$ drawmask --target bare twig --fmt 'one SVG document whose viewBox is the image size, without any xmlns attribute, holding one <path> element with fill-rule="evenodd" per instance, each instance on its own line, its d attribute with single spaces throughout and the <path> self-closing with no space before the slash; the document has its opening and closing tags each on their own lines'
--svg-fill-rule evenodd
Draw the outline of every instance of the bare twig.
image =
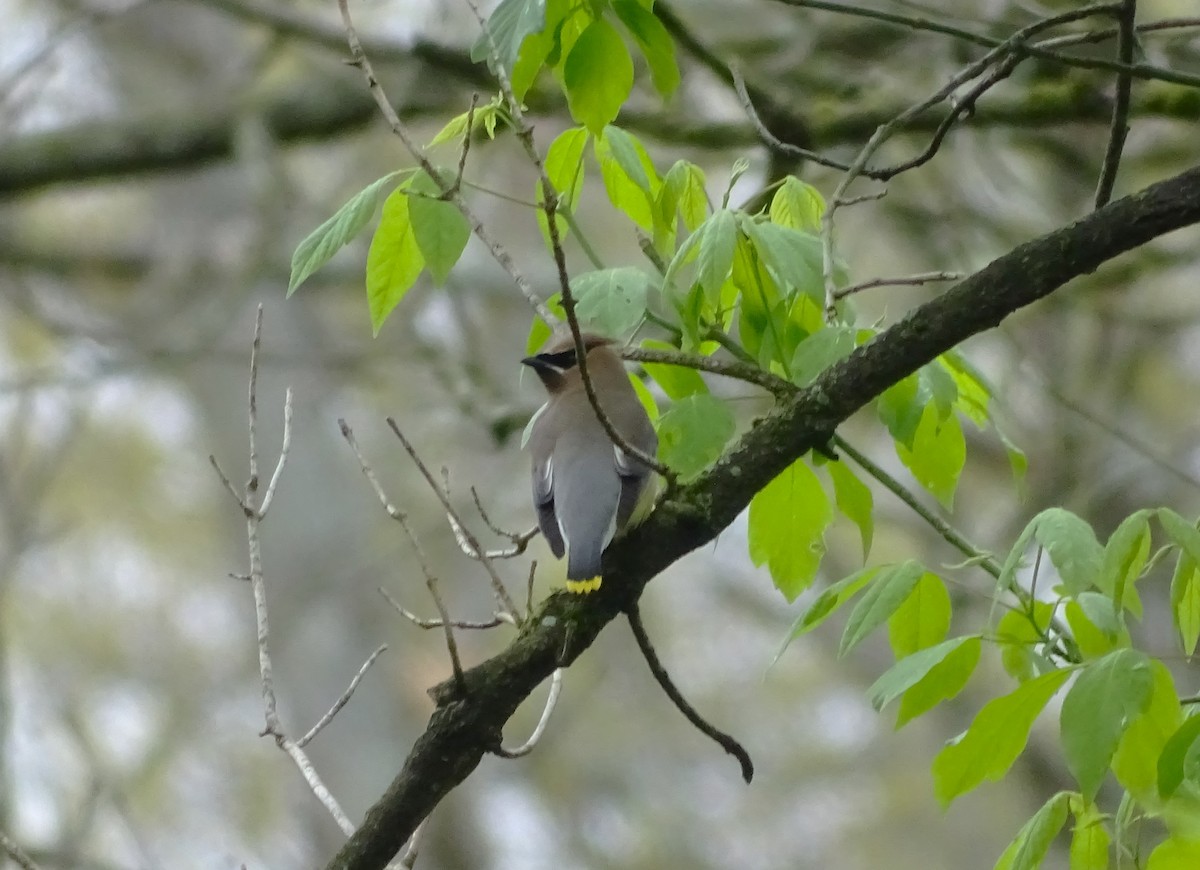
<svg viewBox="0 0 1200 870">
<path fill-rule="evenodd" d="M 478 93 L 473 93 L 467 114 L 466 127 L 463 137 L 455 179 L 450 188 L 443 193 L 443 198 L 449 199 L 457 195 L 461 188 L 472 137 L 475 113 L 478 102 Z"/>
<path fill-rule="evenodd" d="M 544 733 L 553 712 L 557 704 L 561 691 L 563 668 L 557 668 L 552 675 L 551 685 L 545 706 L 537 724 L 527 741 L 519 746 L 512 749 L 501 747 L 497 748 L 495 754 L 505 758 L 517 758 L 527 755 L 534 749 Z"/>
<path fill-rule="evenodd" d="M 249 557 L 249 577 L 255 608 L 259 665 L 265 724 L 262 735 L 271 735 L 278 747 L 292 759 L 312 792 L 323 805 L 348 837 L 354 833 L 355 827 L 321 779 L 300 744 L 288 737 L 278 712 L 269 644 L 270 636 L 259 529 L 285 464 L 290 446 L 291 407 L 290 390 L 285 405 L 285 429 L 279 458 L 271 482 L 260 502 L 258 493 L 260 488 L 257 431 L 258 427 L 257 384 L 262 331 L 263 306 L 257 308 L 252 346 L 248 390 L 249 475 L 243 492 L 239 494 L 212 455 L 210 460 L 222 482 L 237 501 L 246 519 Z"/>
<path fill-rule="evenodd" d="M 964 273 L 949 271 L 931 271 L 904 276 L 876 278 L 847 286 L 836 291 L 834 295 L 834 299 L 841 299 L 847 296 L 869 289 L 888 286 L 914 286 L 937 282 L 959 281 L 967 277 Z"/>
<path fill-rule="evenodd" d="M 296 742 L 297 747 L 303 748 L 323 730 L 349 701 L 366 673 L 376 661 L 382 653 L 388 649 L 387 644 L 382 644 L 370 655 L 352 679 L 346 689 L 330 708 L 314 725 L 307 733 Z"/>
<path fill-rule="evenodd" d="M 371 94 L 390 127 L 422 169 L 464 216 L 474 233 L 488 248 L 492 255 L 512 279 L 536 314 L 549 324 L 557 323 L 558 319 L 538 295 L 529 281 L 517 268 L 510 254 L 500 243 L 493 238 L 480 219 L 475 215 L 459 192 L 451 192 L 451 186 L 436 170 L 396 112 L 378 80 L 362 45 L 348 8 L 349 0 L 337 0 L 352 57 L 352 64 L 362 70 Z"/>
<path fill-rule="evenodd" d="M 754 773 L 753 763 L 747 751 L 736 739 L 708 723 L 686 700 L 672 681 L 660 661 L 641 620 L 639 609 L 635 601 L 625 612 L 638 645 L 656 680 L 672 702 L 697 729 L 716 742 L 739 762 L 744 781 L 750 784 Z"/>
<path fill-rule="evenodd" d="M 339 418 L 338 423 L 341 433 L 351 448 L 359 462 L 361 470 L 372 487 L 389 517 L 397 519 L 402 515 L 401 511 L 391 503 L 374 472 L 362 453 L 358 445 L 352 430 L 343 418 Z"/>
<path fill-rule="evenodd" d="M 39 865 L 12 839 L 5 832 L 0 832 L 0 849 L 23 870 L 40 870 Z"/>
<path fill-rule="evenodd" d="M 1122 70 L 1117 75 L 1110 134 L 1097 186 L 1094 203 L 1096 208 L 1100 208 L 1111 199 L 1128 130 L 1132 85 L 1132 76 L 1130 70 Z M 1123 64 L 1128 65 L 1132 63 L 1136 37 L 1135 30 L 1136 0 L 1123 0 L 1118 15 L 1118 33 L 1117 58 Z"/>
<path fill-rule="evenodd" d="M 423 550 L 404 513 L 400 513 L 395 519 L 399 522 L 410 542 L 417 557 L 426 580 L 426 585 L 438 611 L 447 649 L 450 657 L 455 682 L 461 693 L 465 693 L 466 689 L 461 661 L 453 631 L 454 627 L 439 591 L 437 577 L 433 574 Z"/>
<path fill-rule="evenodd" d="M 621 353 L 624 359 L 637 362 L 678 366 L 709 372 L 756 385 L 777 396 L 789 396 L 797 390 L 796 385 L 754 364 L 745 362 L 716 359 L 698 354 L 645 348 L 628 348 Z"/>
<path fill-rule="evenodd" d="M 488 554 L 474 535 L 461 520 L 445 492 L 436 480 L 396 422 L 394 418 L 388 416 L 387 423 L 404 447 L 406 451 L 441 503 L 451 526 L 457 537 L 460 533 L 470 548 L 470 555 L 484 566 L 492 585 L 493 591 L 502 611 L 512 614 L 519 621 L 518 611 Z"/>
<path fill-rule="evenodd" d="M 394 609 L 411 622 L 422 629 L 442 628 L 445 624 L 440 617 L 435 619 L 426 619 L 418 616 L 405 608 L 383 587 L 378 587 L 378 590 Z M 480 621 L 458 620 L 450 620 L 450 626 L 456 629 L 475 630 L 485 630 L 497 627 L 504 623 L 513 624 L 511 620 L 497 613 L 490 620 Z"/>
</svg>

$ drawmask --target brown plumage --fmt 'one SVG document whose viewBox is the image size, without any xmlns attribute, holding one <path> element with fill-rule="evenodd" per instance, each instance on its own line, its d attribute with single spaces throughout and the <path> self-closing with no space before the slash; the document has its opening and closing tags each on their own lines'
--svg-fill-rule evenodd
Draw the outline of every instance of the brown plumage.
<svg viewBox="0 0 1200 870">
<path fill-rule="evenodd" d="M 577 592 L 591 592 L 601 584 L 601 555 L 615 535 L 639 518 L 653 494 L 650 469 L 615 446 L 590 405 L 577 363 L 573 337 L 569 334 L 552 340 L 539 354 L 521 360 L 535 370 L 550 396 L 532 424 L 528 443 L 533 456 L 533 498 L 541 530 L 556 557 L 567 556 L 567 589 Z M 609 339 L 585 332 L 582 337 L 587 353 L 587 370 L 602 408 L 610 422 L 628 443 L 653 456 L 657 448 L 657 435 Z"/>
</svg>

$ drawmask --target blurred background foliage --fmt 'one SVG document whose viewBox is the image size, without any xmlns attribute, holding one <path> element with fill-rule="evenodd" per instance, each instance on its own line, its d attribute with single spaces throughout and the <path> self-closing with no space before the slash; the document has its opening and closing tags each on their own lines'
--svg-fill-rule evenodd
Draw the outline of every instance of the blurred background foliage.
<svg viewBox="0 0 1200 870">
<path fill-rule="evenodd" d="M 377 594 L 380 584 L 411 609 L 432 613 L 418 562 L 365 483 L 335 424 L 346 417 L 398 505 L 409 512 L 455 616 L 485 618 L 491 603 L 483 573 L 460 554 L 435 501 L 382 422 L 394 414 L 430 465 L 450 467 L 455 498 L 466 508 L 474 485 L 494 518 L 516 531 L 533 523 L 517 432 L 542 398 L 518 369 L 531 312 L 476 240 L 444 290 L 420 283 L 374 341 L 362 297 L 362 238 L 283 304 L 294 245 L 366 183 L 406 162 L 346 57 L 333 2 L 258 0 L 0 0 L 0 825 L 47 868 L 307 867 L 324 862 L 342 835 L 262 728 L 250 589 L 228 574 L 245 571 L 245 524 L 207 463 L 213 452 L 237 480 L 245 474 L 246 368 L 254 307 L 266 305 L 260 396 L 264 450 L 279 442 L 284 387 L 296 390 L 294 450 L 263 538 L 281 714 L 296 735 L 319 717 L 378 643 L 391 646 L 349 705 L 309 748 L 318 770 L 354 819 L 382 792 L 432 709 L 423 691 L 449 673 L 442 638 L 407 624 Z M 490 760 L 437 810 L 422 845 L 421 868 L 989 868 L 1024 818 L 1067 778 L 1033 743 L 1014 776 L 938 811 L 927 765 L 978 708 L 972 693 L 895 733 L 862 692 L 889 661 L 882 636 L 838 662 L 835 627 L 805 637 L 769 666 L 796 612 L 747 561 L 742 521 L 650 586 L 642 607 L 663 659 L 696 705 L 748 746 L 760 771 L 752 786 L 663 699 L 621 623 L 566 674 L 564 697 L 543 744 L 521 762 Z M 1180 232 L 1116 262 L 967 345 L 965 354 L 995 382 L 999 421 L 1030 458 L 1023 499 L 1015 493 L 1003 445 L 990 433 L 972 438 L 953 519 L 981 546 L 1002 552 L 1037 509 L 1060 503 L 1092 521 L 1102 539 L 1133 509 L 1167 503 L 1188 516 L 1200 509 L 1197 231 Z M 1111 75 L 1028 62 L 951 135 L 934 162 L 889 184 L 887 198 L 842 211 L 838 243 L 855 279 L 937 269 L 965 271 L 1089 209 L 1106 140 Z M 887 112 L 938 86 L 978 50 L 941 36 L 766 0 L 692 0 L 671 7 L 699 41 L 811 124 L 815 146 L 850 157 Z M 488 84 L 466 56 L 478 28 L 465 3 L 377 0 L 356 5 L 356 21 L 391 96 L 426 139 Z M 751 159 L 734 199 L 758 189 L 770 165 L 734 95 L 692 56 L 682 52 L 683 87 L 665 107 L 645 84 L 621 119 L 665 165 L 681 155 L 702 165 L 719 197 L 734 158 Z M 1200 102 L 1187 88 L 1135 82 L 1135 110 L 1118 195 L 1195 163 Z M 957 563 L 960 558 L 904 506 L 879 491 L 875 559 Z M 526 272 L 549 289 L 554 275 L 531 209 L 478 193 L 472 203 Z M 896 0 L 880 7 L 1001 34 L 1062 3 L 950 0 L 930 6 Z M 510 137 L 472 149 L 468 178 L 525 201 L 533 199 L 533 172 Z M 609 264 L 638 263 L 641 253 L 593 175 L 578 218 Z M 1142 46 L 1156 63 L 1200 73 L 1200 35 L 1195 28 L 1146 36 Z M 864 319 L 891 321 L 934 290 L 881 288 L 858 297 Z M 1168 649 L 1171 635 L 1162 582 L 1146 584 L 1145 647 Z M 844 434 L 899 476 L 905 475 L 871 415 L 861 415 Z M 542 148 L 568 123 L 560 98 L 536 89 L 528 97 Z M 862 559 L 855 528 L 835 527 L 823 573 L 842 577 Z M 987 612 L 988 577 L 964 568 L 960 620 Z M 1143 20 L 1196 13 L 1192 0 L 1142 0 Z M 506 643 L 503 629 L 460 639 L 468 663 Z M 522 741 L 541 711 L 539 697 L 511 723 L 509 740 Z M 803 178 L 830 194 L 837 175 L 806 165 Z M 908 155 L 925 140 L 900 136 L 888 154 Z M 1180 693 L 1198 688 L 1177 658 Z M 503 566 L 519 589 L 528 563 Z M 975 682 L 1004 679 L 994 665 Z M 764 407 L 747 396 L 745 418 Z"/>
</svg>

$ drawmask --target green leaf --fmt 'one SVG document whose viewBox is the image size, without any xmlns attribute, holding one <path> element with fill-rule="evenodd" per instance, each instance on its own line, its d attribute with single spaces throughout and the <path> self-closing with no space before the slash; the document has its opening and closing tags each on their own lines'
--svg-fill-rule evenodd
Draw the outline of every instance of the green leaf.
<svg viewBox="0 0 1200 870">
<path fill-rule="evenodd" d="M 616 337 L 625 334 L 640 323 L 645 313 L 647 292 L 652 282 L 646 273 L 635 267 L 618 267 L 584 273 L 572 279 L 572 288 L 575 295 L 577 316 L 589 326 L 606 335 Z"/>
<path fill-rule="evenodd" d="M 559 195 L 560 203 L 564 204 L 574 212 L 582 195 L 585 173 L 583 154 L 590 133 L 583 127 L 574 127 L 563 131 L 556 137 L 547 150 L 544 162 L 544 169 L 549 180 Z M 539 196 L 543 193 L 539 186 Z"/>
<path fill-rule="evenodd" d="M 869 566 L 825 588 L 801 613 L 793 624 L 781 649 L 780 654 L 792 640 L 811 631 L 822 623 L 875 577 L 882 568 Z"/>
<path fill-rule="evenodd" d="M 733 415 L 726 404 L 706 393 L 696 393 L 673 403 L 660 419 L 658 428 L 659 444 L 659 456 L 663 462 L 685 479 L 697 475 L 718 458 L 734 433 L 735 425 Z"/>
<path fill-rule="evenodd" d="M 873 497 L 870 489 L 841 461 L 828 463 L 827 467 L 832 480 L 837 508 L 848 518 L 858 526 L 862 543 L 863 556 L 864 562 L 869 554 L 873 537 Z"/>
<path fill-rule="evenodd" d="M 826 368 L 850 355 L 856 347 L 856 335 L 857 331 L 854 327 L 839 324 L 822 328 L 801 341 L 797 347 L 791 362 L 790 373 L 792 381 L 800 386 L 806 386 L 813 382 Z"/>
<path fill-rule="evenodd" d="M 436 285 L 442 285 L 460 258 L 472 231 L 465 218 L 456 206 L 449 202 L 436 198 L 440 191 L 435 181 L 423 172 L 414 177 L 408 200 L 408 212 L 414 238 Z"/>
<path fill-rule="evenodd" d="M 428 144 L 427 148 L 433 148 L 441 144 L 452 141 L 461 145 L 467 134 L 467 120 L 473 115 L 471 132 L 473 133 L 482 127 L 488 132 L 489 138 L 494 138 L 495 124 L 502 102 L 503 97 L 495 97 L 487 105 L 477 107 L 473 113 L 465 112 L 456 116 L 446 123 Z"/>
<path fill-rule="evenodd" d="M 1076 595 L 1093 587 L 1098 577 L 1103 559 L 1103 551 L 1090 525 L 1076 515 L 1062 508 L 1050 508 L 1036 515 L 1022 532 L 1008 557 L 1002 570 L 999 585 L 1007 587 L 1012 581 L 1030 540 L 1034 539 L 1045 547 L 1069 595 Z"/>
<path fill-rule="evenodd" d="M 646 372 L 660 387 L 667 396 L 673 400 L 679 400 L 698 393 L 708 393 L 709 389 L 698 371 L 689 367 L 670 365 L 659 363 L 641 363 Z M 665 342 L 651 339 L 643 342 L 643 346 L 649 349 L 676 351 L 675 347 Z"/>
<path fill-rule="evenodd" d="M 1185 778 L 1185 763 L 1190 751 L 1200 738 L 1200 715 L 1193 715 L 1183 721 L 1164 744 L 1157 765 L 1157 785 L 1159 794 L 1164 800 L 1172 797 L 1182 784 Z"/>
<path fill-rule="evenodd" d="M 1158 509 L 1157 514 L 1160 523 L 1172 542 L 1190 557 L 1193 561 L 1200 562 L 1200 531 L 1175 511 L 1165 507 Z"/>
<path fill-rule="evenodd" d="M 1034 720 L 1071 674 L 1069 669 L 1050 672 L 1021 684 L 1012 692 L 988 702 L 979 712 L 966 732 L 956 741 L 946 746 L 933 761 L 933 771 L 936 797 L 946 806 L 958 796 L 976 788 L 984 779 L 997 780 L 1004 776 L 1026 744 Z"/>
<path fill-rule="evenodd" d="M 662 23 L 652 12 L 632 0 L 615 0 L 613 8 L 617 16 L 628 29 L 646 58 L 653 84 L 660 94 L 668 97 L 679 86 L 680 76 L 674 53 L 674 41 Z"/>
<path fill-rule="evenodd" d="M 951 509 L 959 477 L 965 463 L 966 446 L 964 437 L 956 416 L 952 414 L 940 420 L 935 404 L 931 403 L 925 407 L 913 438 L 911 450 L 902 443 L 896 441 L 896 451 L 900 459 L 909 469 L 920 484 L 936 497 L 947 509 Z"/>
<path fill-rule="evenodd" d="M 1145 870 L 1194 870 L 1200 866 L 1200 841 L 1192 840 L 1186 840 L 1172 837 L 1158 845 L 1151 854 Z"/>
<path fill-rule="evenodd" d="M 938 644 L 946 637 L 951 622 L 951 601 L 943 580 L 936 575 L 925 571 L 910 594 L 888 620 L 889 638 L 895 657 L 899 660 L 920 650 Z"/>
<path fill-rule="evenodd" d="M 1119 783 L 1139 800 L 1148 801 L 1154 798 L 1158 781 L 1159 760 L 1169 739 L 1179 726 L 1182 718 L 1181 706 L 1170 671 L 1161 661 L 1151 660 L 1152 686 L 1150 701 L 1143 714 L 1133 721 L 1122 736 L 1112 762 L 1112 768 Z"/>
<path fill-rule="evenodd" d="M 877 413 L 898 446 L 912 447 L 916 431 L 922 418 L 925 406 L 918 394 L 919 380 L 916 375 L 909 375 L 883 392 L 876 401 Z"/>
<path fill-rule="evenodd" d="M 623 212 L 643 230 L 652 231 L 655 225 L 655 202 L 660 183 L 650 158 L 642 146 L 618 128 L 611 125 L 605 128 L 605 135 L 594 140 L 594 150 L 600 169 L 606 192 L 613 205 Z M 613 143 L 623 143 L 621 158 L 613 147 Z"/>
<path fill-rule="evenodd" d="M 1070 796 L 1067 792 L 1059 792 L 1043 805 L 1023 827 L 995 865 L 995 870 L 1036 870 L 1048 854 L 1049 848 L 1064 826 L 1068 815 Z"/>
<path fill-rule="evenodd" d="M 291 260 L 291 273 L 287 294 L 289 298 L 298 286 L 331 259 L 333 255 L 361 232 L 374 214 L 380 192 L 405 171 L 390 173 L 376 180 L 351 198 L 333 215 L 312 232 L 297 247 Z"/>
<path fill-rule="evenodd" d="M 624 43 L 616 29 L 604 19 L 596 19 L 588 26 L 574 43 L 563 64 L 563 83 L 572 117 L 598 136 L 607 124 L 615 119 L 632 88 L 634 76 L 633 65 Z"/>
<path fill-rule="evenodd" d="M 875 579 L 850 614 L 839 645 L 838 657 L 843 657 L 871 632 L 889 618 L 908 597 L 924 573 L 922 566 L 917 562 L 910 560 L 882 571 Z"/>
<path fill-rule="evenodd" d="M 981 429 L 985 428 L 989 421 L 989 404 L 992 393 L 990 386 L 962 356 L 954 352 L 949 352 L 938 357 L 937 362 L 949 372 L 955 383 L 956 389 L 955 407 L 964 414 Z"/>
<path fill-rule="evenodd" d="M 832 508 L 818 478 L 803 460 L 798 460 L 752 498 L 749 515 L 749 553 L 754 566 L 767 565 L 776 586 L 790 602 L 811 584 L 825 551 L 824 534 L 832 519 Z"/>
<path fill-rule="evenodd" d="M 867 692 L 869 699 L 877 712 L 922 680 L 949 655 L 969 640 L 978 638 L 963 636 L 947 640 L 902 658 L 877 679 Z"/>
<path fill-rule="evenodd" d="M 1096 659 L 1104 656 L 1120 645 L 1123 638 L 1127 640 L 1127 636 L 1114 610 L 1110 599 L 1097 592 L 1083 592 L 1075 599 L 1067 599 L 1064 612 L 1073 637 L 1086 659 Z"/>
<path fill-rule="evenodd" d="M 944 366 L 936 360 L 921 367 L 918 372 L 919 380 L 922 388 L 928 391 L 932 402 L 936 406 L 940 419 L 944 420 L 951 416 L 958 398 L 958 392 L 957 383 Z"/>
<path fill-rule="evenodd" d="M 1047 602 L 1036 601 L 1034 605 L 1035 626 L 1027 613 L 1021 610 L 1012 610 L 1005 613 L 997 623 L 996 640 L 1000 648 L 1002 664 L 1007 673 L 1021 682 L 1029 680 L 1042 670 L 1041 666 L 1045 661 L 1044 657 L 1038 655 L 1035 650 L 1036 646 L 1043 642 L 1039 629 L 1046 631 L 1053 616 L 1053 606 Z"/>
<path fill-rule="evenodd" d="M 737 238 L 736 220 L 733 213 L 727 209 L 721 209 L 712 215 L 695 235 L 700 235 L 696 269 L 696 280 L 710 300 L 719 298 L 720 289 L 730 275 Z"/>
<path fill-rule="evenodd" d="M 822 275 L 823 252 L 820 239 L 812 234 L 756 219 L 743 215 L 739 223 L 743 231 L 752 242 L 771 276 L 780 287 L 808 295 L 824 302 L 824 283 Z"/>
<path fill-rule="evenodd" d="M 982 642 L 978 637 L 968 637 L 965 643 L 950 652 L 944 660 L 934 666 L 927 675 L 908 690 L 901 700 L 897 716 L 896 729 L 946 700 L 956 697 L 965 687 L 977 665 L 981 654 Z"/>
<path fill-rule="evenodd" d="M 601 139 L 597 141 L 608 148 L 611 156 L 629 180 L 648 195 L 655 195 L 661 183 L 658 178 L 651 159 L 640 141 L 621 128 L 610 124 L 605 127 Z"/>
<path fill-rule="evenodd" d="M 1125 519 L 1112 534 L 1105 547 L 1100 570 L 1095 584 L 1116 602 L 1140 618 L 1142 612 L 1140 600 L 1134 585 L 1148 560 L 1151 541 L 1148 519 L 1151 514 L 1150 510 L 1139 510 Z"/>
<path fill-rule="evenodd" d="M 634 391 L 646 412 L 652 423 L 657 423 L 660 417 L 660 412 L 653 396 L 641 378 L 631 373 L 630 376 L 630 381 Z"/>
<path fill-rule="evenodd" d="M 1000 427 L 996 426 L 995 430 L 1005 448 L 1018 497 L 1024 500 L 1026 493 L 1025 481 L 1028 469 L 1028 459 L 1024 451 L 1010 439 Z"/>
<path fill-rule="evenodd" d="M 1104 816 L 1092 810 L 1081 817 L 1077 816 L 1076 824 L 1073 830 L 1069 853 L 1069 870 L 1109 870 L 1109 850 L 1111 839 L 1103 823 Z"/>
<path fill-rule="evenodd" d="M 825 201 L 817 189 L 789 174 L 784 180 L 776 192 L 770 205 L 769 214 L 771 222 L 777 225 L 814 234 L 820 233 L 821 219 L 826 207 Z"/>
<path fill-rule="evenodd" d="M 472 46 L 470 54 L 472 61 L 477 62 L 486 60 L 489 68 L 495 73 L 497 61 L 507 73 L 512 70 L 522 43 L 527 35 L 541 32 L 545 28 L 546 0 L 502 0 L 487 20 L 484 31 Z"/>
<path fill-rule="evenodd" d="M 1171 581 L 1170 596 L 1172 614 L 1184 653 L 1189 656 L 1194 655 L 1200 635 L 1200 570 L 1192 557 L 1185 552 L 1181 552 Z"/>
<path fill-rule="evenodd" d="M 665 220 L 669 220 L 674 225 L 675 215 L 682 219 L 689 232 L 694 232 L 704 221 L 708 214 L 708 202 L 705 176 L 702 169 L 693 163 L 680 159 L 673 165 L 664 178 L 662 187 L 658 195 L 659 207 Z"/>
<path fill-rule="evenodd" d="M 404 190 L 395 190 L 385 201 L 380 222 L 369 248 L 366 267 L 366 284 L 373 333 L 377 335 L 387 317 L 412 286 L 424 266 L 424 260 L 415 238 L 409 214 L 409 198 Z"/>
<path fill-rule="evenodd" d="M 1068 766 L 1078 782 L 1084 799 L 1092 802 L 1108 769 L 1121 736 L 1135 718 L 1144 712 L 1149 702 L 1153 681 L 1148 659 L 1143 653 L 1130 649 L 1121 649 L 1083 667 L 1063 702 L 1060 718 L 1060 730 L 1064 755 Z"/>
</svg>

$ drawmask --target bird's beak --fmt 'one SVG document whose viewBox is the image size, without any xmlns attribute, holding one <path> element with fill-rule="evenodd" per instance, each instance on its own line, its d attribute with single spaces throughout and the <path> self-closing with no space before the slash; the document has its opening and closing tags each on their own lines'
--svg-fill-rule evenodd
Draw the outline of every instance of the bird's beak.
<svg viewBox="0 0 1200 870">
<path fill-rule="evenodd" d="M 523 358 L 520 363 L 530 367 L 537 371 L 546 371 L 554 368 L 548 363 L 536 355 Z"/>
</svg>

